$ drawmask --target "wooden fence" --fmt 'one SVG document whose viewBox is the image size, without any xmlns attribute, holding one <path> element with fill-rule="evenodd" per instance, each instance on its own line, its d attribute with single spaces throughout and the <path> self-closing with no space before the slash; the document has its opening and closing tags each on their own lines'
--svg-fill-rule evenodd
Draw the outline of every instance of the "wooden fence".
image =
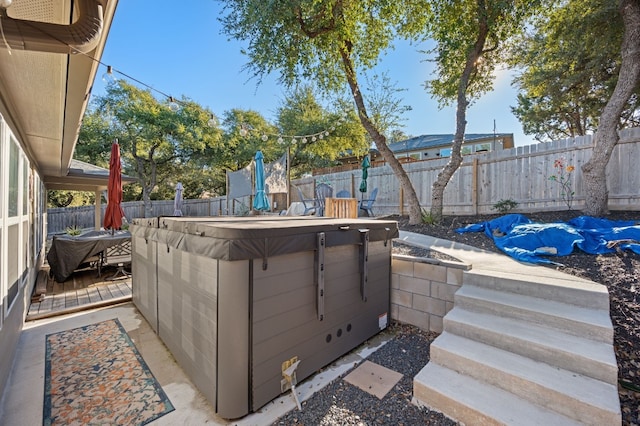
<svg viewBox="0 0 640 426">
<path fill-rule="evenodd" d="M 510 200 L 519 203 L 513 212 L 551 211 L 568 209 L 562 196 L 562 187 L 548 178 L 555 173 L 554 163 L 557 159 L 564 158 L 565 164 L 575 166 L 574 171 L 568 175 L 575 194 L 572 198 L 572 210 L 582 210 L 585 202 L 585 190 L 581 167 L 592 155 L 592 135 L 490 152 L 466 155 L 461 166 L 445 189 L 443 214 L 448 215 L 465 215 L 497 213 L 494 207 L 499 201 Z M 621 140 L 614 150 L 607 168 L 607 185 L 609 193 L 609 209 L 614 210 L 640 210 L 640 168 L 637 164 L 640 159 L 640 128 L 621 130 Z M 407 214 L 407 204 L 398 181 L 389 166 L 369 168 L 367 184 L 370 193 L 375 187 L 379 189 L 373 210 L 376 215 Z M 431 188 L 439 172 L 446 165 L 448 158 L 411 162 L 404 165 L 418 196 L 422 208 L 429 209 L 431 204 Z M 306 196 L 313 195 L 316 182 L 329 182 L 335 191 L 348 190 L 353 197 L 362 198 L 358 190 L 361 180 L 361 170 L 343 172 L 295 180 L 291 184 L 300 187 Z M 291 191 L 294 195 L 293 201 L 297 200 L 297 191 Z"/>
<path fill-rule="evenodd" d="M 561 194 L 562 188 L 548 177 L 556 173 L 554 162 L 561 158 L 576 169 L 568 175 L 575 194 L 572 198 L 572 209 L 581 211 L 585 202 L 585 191 L 581 167 L 592 155 L 592 135 L 490 152 L 467 155 L 445 190 L 443 214 L 448 215 L 465 215 L 497 213 L 494 207 L 500 201 L 510 200 L 518 203 L 513 212 L 524 213 L 538 211 L 567 210 L 567 206 Z M 609 209 L 614 210 L 640 210 L 640 168 L 637 164 L 640 159 L 640 128 L 621 130 L 621 139 L 613 152 L 607 168 L 607 185 L 609 193 Z M 389 165 L 369 168 L 367 183 L 369 193 L 375 188 L 380 189 L 372 209 L 376 215 L 407 214 L 407 204 L 398 182 Z M 292 181 L 290 201 L 299 201 L 298 192 L 293 186 L 298 186 L 307 197 L 311 198 L 317 182 L 329 182 L 335 193 L 347 189 L 353 198 L 362 198 L 359 189 L 362 171 L 358 169 L 304 178 Z M 439 172 L 446 165 L 448 158 L 410 162 L 403 165 L 416 191 L 422 208 L 429 209 L 431 202 L 431 187 Z M 226 196 L 211 199 L 183 200 L 183 216 L 209 216 L 246 213 L 251 200 L 234 200 L 228 213 Z M 48 234 L 63 232 L 69 226 L 92 228 L 94 224 L 94 206 L 48 210 Z M 144 217 L 144 204 L 140 201 L 122 203 L 127 219 Z M 154 216 L 171 216 L 173 212 L 173 200 L 152 202 Z M 279 198 L 278 207 L 285 208 L 286 198 Z"/>
<path fill-rule="evenodd" d="M 49 235 L 65 232 L 67 227 L 74 226 L 86 229 L 94 228 L 95 209 L 93 205 L 89 206 L 58 208 L 50 208 L 47 212 L 47 231 Z M 208 216 L 227 215 L 226 197 L 215 197 L 217 198 L 203 199 L 184 200 L 183 205 L 181 210 L 184 216 Z M 154 200 L 152 203 L 153 216 L 172 216 L 174 211 L 174 200 Z M 124 202 L 122 205 L 127 220 L 144 217 L 144 205 L 142 201 L 134 201 L 132 202 Z M 102 205 L 101 217 L 104 217 L 105 205 Z"/>
</svg>

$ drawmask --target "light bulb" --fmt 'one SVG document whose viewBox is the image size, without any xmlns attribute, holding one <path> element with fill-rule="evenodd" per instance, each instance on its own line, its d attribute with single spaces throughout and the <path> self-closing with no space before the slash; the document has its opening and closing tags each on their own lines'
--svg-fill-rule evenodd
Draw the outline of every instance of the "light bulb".
<svg viewBox="0 0 640 426">
<path fill-rule="evenodd" d="M 242 137 L 246 137 L 248 134 L 248 130 L 244 127 L 242 127 L 239 132 Z"/>
<path fill-rule="evenodd" d="M 173 97 L 169 97 L 169 109 L 170 107 L 171 111 L 176 112 L 180 109 L 180 106 Z"/>
<path fill-rule="evenodd" d="M 312 142 L 316 142 L 317 139 L 315 135 L 313 136 L 312 137 Z"/>
<path fill-rule="evenodd" d="M 0 0 L 0 8 L 7 8 L 12 4 L 12 0 Z"/>
<path fill-rule="evenodd" d="M 210 114 L 210 117 L 208 121 L 208 126 L 211 127 L 215 127 L 218 125 L 218 121 L 214 114 Z"/>
<path fill-rule="evenodd" d="M 107 71 L 103 74 L 102 79 L 106 84 L 111 84 L 116 82 L 116 79 L 113 73 L 113 70 L 111 65 L 107 66 Z"/>
<path fill-rule="evenodd" d="M 263 134 L 261 138 L 263 142 L 264 140 L 265 142 L 269 139 L 268 138 L 267 134 Z"/>
<path fill-rule="evenodd" d="M 279 136 L 277 140 L 278 143 L 280 144 L 284 143 L 284 139 L 281 137 L 283 136 Z"/>
</svg>

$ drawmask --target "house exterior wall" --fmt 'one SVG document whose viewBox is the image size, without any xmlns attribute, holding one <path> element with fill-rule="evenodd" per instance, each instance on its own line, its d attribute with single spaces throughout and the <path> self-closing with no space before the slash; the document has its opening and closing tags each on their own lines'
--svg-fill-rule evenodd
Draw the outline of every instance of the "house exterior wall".
<svg viewBox="0 0 640 426">
<path fill-rule="evenodd" d="M 0 115 L 0 195 L 0 284 L 0 396 L 5 389 L 14 359 L 19 337 L 30 302 L 30 298 L 38 271 L 41 264 L 44 244 L 44 230 L 46 218 L 46 200 L 45 191 L 40 176 L 32 167 L 32 162 L 5 120 Z"/>
</svg>

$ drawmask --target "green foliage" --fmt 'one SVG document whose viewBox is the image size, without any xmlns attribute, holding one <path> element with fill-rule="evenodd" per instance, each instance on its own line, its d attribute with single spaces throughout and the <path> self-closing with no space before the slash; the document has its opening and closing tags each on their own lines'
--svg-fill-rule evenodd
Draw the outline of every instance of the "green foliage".
<svg viewBox="0 0 640 426">
<path fill-rule="evenodd" d="M 563 156 L 554 161 L 554 166 L 555 172 L 549 176 L 549 180 L 556 183 L 560 186 L 560 194 L 563 201 L 569 210 L 571 211 L 573 199 L 575 193 L 572 188 L 572 182 L 570 176 L 575 169 L 574 165 L 568 165 L 566 160 Z"/>
<path fill-rule="evenodd" d="M 77 236 L 81 234 L 82 230 L 83 229 L 79 227 L 74 225 L 75 226 L 70 226 L 65 229 L 65 231 L 68 235 L 73 236 Z"/>
<path fill-rule="evenodd" d="M 74 207 L 78 206 L 91 205 L 95 204 L 95 193 L 91 192 L 81 191 L 55 190 L 49 190 L 47 193 L 47 206 L 50 208 Z"/>
<path fill-rule="evenodd" d="M 465 72 L 465 65 L 470 61 L 473 65 L 465 90 L 465 102 L 469 104 L 493 89 L 494 72 L 497 66 L 505 61 L 506 45 L 511 38 L 523 31 L 527 18 L 536 13 L 541 2 L 537 0 L 491 1 L 464 0 L 452 2 L 431 2 L 431 16 L 427 31 L 436 43 L 435 47 L 427 53 L 434 55 L 435 69 L 434 78 L 426 82 L 426 88 L 439 102 L 442 107 L 459 101 L 459 86 Z M 477 48 L 481 49 L 480 54 L 475 57 Z M 486 32 L 486 37 L 482 37 L 482 32 Z"/>
<path fill-rule="evenodd" d="M 619 11 L 617 0 L 570 0 L 547 10 L 535 22 L 531 31 L 521 38 L 512 51 L 511 64 L 522 70 L 514 81 L 520 92 L 517 99 L 517 106 L 511 109 L 521 122 L 525 133 L 534 135 L 539 141 L 560 139 L 593 133 L 597 129 L 600 114 L 612 94 L 617 81 L 621 62 L 620 48 L 624 28 Z M 625 105 L 620 122 L 622 128 L 638 125 L 640 102 L 640 87 L 636 87 L 636 95 Z"/>
<path fill-rule="evenodd" d="M 212 113 L 187 98 L 183 98 L 179 101 L 180 107 L 178 111 L 171 110 L 167 102 L 161 102 L 154 98 L 149 90 L 142 90 L 120 79 L 116 84 L 109 85 L 105 95 L 96 99 L 88 110 L 80 134 L 77 151 L 78 158 L 100 165 L 108 167 L 111 142 L 116 139 L 119 141 L 123 166 L 123 173 L 137 177 L 140 190 L 130 189 L 125 191 L 126 195 L 139 194 L 147 206 L 155 193 L 164 197 L 173 193 L 173 187 L 177 181 L 176 169 L 186 172 L 194 165 L 200 165 L 205 161 L 201 158 L 207 150 L 219 146 L 222 132 L 218 127 L 211 127 L 208 123 Z M 215 166 L 214 159 L 209 159 L 209 166 Z"/>
<path fill-rule="evenodd" d="M 439 223 L 439 219 L 430 212 L 429 210 L 425 209 L 421 209 L 421 217 L 422 223 L 424 223 L 430 225 L 435 225 Z"/>
<path fill-rule="evenodd" d="M 280 73 L 280 82 L 290 89 L 300 82 L 313 81 L 325 93 L 342 92 L 346 85 L 346 77 L 341 54 L 346 53 L 352 57 L 354 70 L 372 69 L 377 63 L 380 53 L 391 46 L 392 41 L 398 34 L 411 35 L 423 31 L 429 2 L 417 0 L 394 2 L 367 0 L 345 2 L 330 0 L 317 1 L 289 0 L 277 0 L 266 2 L 262 0 L 220 0 L 225 6 L 226 15 L 221 18 L 224 32 L 232 38 L 250 42 L 245 52 L 249 61 L 245 68 L 259 80 L 265 75 L 275 72 Z"/>
<path fill-rule="evenodd" d="M 266 2 L 262 0 L 222 0 L 226 14 L 221 19 L 223 30 L 229 37 L 245 42 L 248 48 L 245 52 L 250 60 L 245 67 L 260 81 L 262 77 L 274 72 L 279 73 L 281 83 L 289 89 L 303 82 L 313 82 L 324 95 L 342 93 L 348 88 L 356 105 L 357 116 L 375 144 L 393 165 L 406 193 L 410 206 L 410 221 L 418 221 L 419 203 L 415 191 L 401 166 L 388 151 L 385 137 L 371 120 L 364 99 L 365 90 L 360 87 L 358 77 L 376 66 L 381 53 L 392 46 L 392 42 L 397 36 L 410 37 L 421 36 L 428 18 L 429 2 L 423 0 L 385 1 L 368 0 L 352 1 L 321 0 L 315 1 L 293 0 L 277 0 Z"/>
<path fill-rule="evenodd" d="M 345 153 L 367 154 L 369 146 L 364 131 L 351 105 L 343 100 L 338 100 L 331 111 L 321 105 L 310 85 L 304 85 L 288 92 L 285 99 L 276 111 L 276 119 L 280 132 L 285 135 L 310 135 L 327 130 L 328 134 L 312 138 L 283 138 L 282 148 L 290 150 L 291 170 L 292 177 L 296 178 L 313 169 L 335 165 L 340 156 Z"/>
<path fill-rule="evenodd" d="M 502 199 L 496 203 L 492 206 L 492 209 L 497 211 L 502 214 L 505 214 L 512 210 L 518 206 L 517 202 L 511 199 Z"/>
</svg>

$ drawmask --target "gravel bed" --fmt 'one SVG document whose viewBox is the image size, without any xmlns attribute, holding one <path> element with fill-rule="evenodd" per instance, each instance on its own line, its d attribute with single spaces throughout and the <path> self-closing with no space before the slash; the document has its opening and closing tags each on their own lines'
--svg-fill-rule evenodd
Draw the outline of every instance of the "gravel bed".
<svg viewBox="0 0 640 426">
<path fill-rule="evenodd" d="M 403 374 L 402 379 L 381 399 L 342 380 L 353 368 L 302 403 L 302 411 L 293 410 L 272 425 L 316 426 L 351 425 L 363 426 L 368 425 L 455 425 L 459 424 L 438 412 L 419 407 L 411 403 L 413 392 L 413 378 L 429 361 L 429 346 L 438 334 L 425 332 L 415 327 L 393 322 L 384 333 L 390 333 L 395 337 L 368 357 L 367 360 Z"/>
</svg>

